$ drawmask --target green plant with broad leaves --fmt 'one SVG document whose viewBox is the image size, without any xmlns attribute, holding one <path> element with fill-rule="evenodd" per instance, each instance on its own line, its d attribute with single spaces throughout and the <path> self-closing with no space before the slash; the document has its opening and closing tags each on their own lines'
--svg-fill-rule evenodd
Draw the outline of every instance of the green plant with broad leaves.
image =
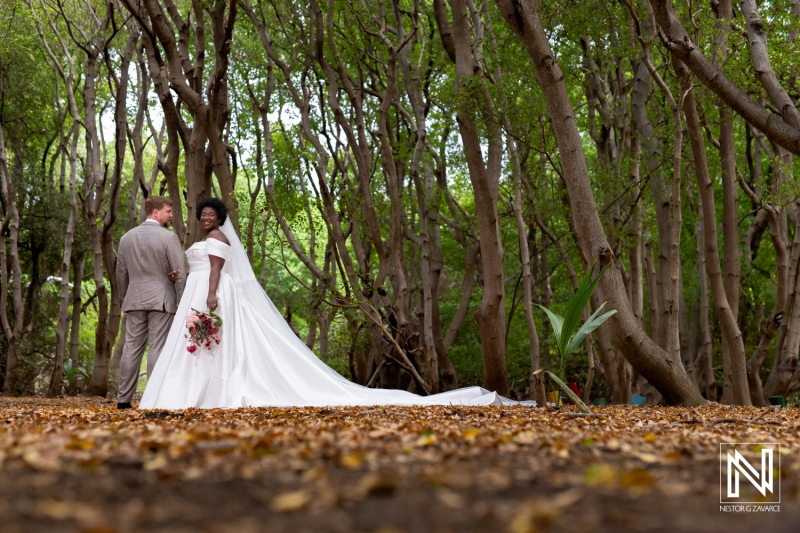
<svg viewBox="0 0 800 533">
<path fill-rule="evenodd" d="M 88 378 L 88 373 L 85 368 L 78 365 L 74 365 L 72 359 L 67 359 L 63 366 L 64 374 L 67 380 L 68 388 L 72 388 L 74 385 L 74 380 L 80 373 L 84 378 Z"/>
<path fill-rule="evenodd" d="M 64 374 L 67 380 L 68 385 L 71 386 L 75 377 L 77 376 L 78 372 L 78 367 L 73 365 L 73 361 L 69 358 L 64 365 Z"/>
<path fill-rule="evenodd" d="M 581 316 L 595 289 L 600 278 L 611 263 L 602 269 L 596 278 L 592 279 L 594 264 L 587 273 L 580 281 L 579 286 L 574 296 L 568 303 L 565 315 L 561 316 L 543 306 L 539 305 L 548 316 L 554 333 L 559 354 L 559 375 L 549 371 L 545 371 L 548 375 L 569 397 L 582 412 L 591 413 L 590 409 L 565 383 L 565 372 L 567 360 L 581 345 L 589 334 L 596 329 L 616 312 L 616 309 L 602 313 L 605 302 L 599 306 L 586 322 L 581 325 Z"/>
</svg>

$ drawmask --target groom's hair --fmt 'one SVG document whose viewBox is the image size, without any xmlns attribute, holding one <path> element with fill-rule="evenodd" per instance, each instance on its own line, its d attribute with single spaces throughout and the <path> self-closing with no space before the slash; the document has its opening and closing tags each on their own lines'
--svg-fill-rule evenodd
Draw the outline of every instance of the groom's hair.
<svg viewBox="0 0 800 533">
<path fill-rule="evenodd" d="M 200 220 L 203 209 L 207 207 L 213 208 L 218 217 L 220 226 L 224 224 L 227 218 L 227 208 L 221 200 L 217 198 L 210 197 L 204 199 L 199 202 L 196 208 L 196 216 L 197 220 Z"/>
<path fill-rule="evenodd" d="M 160 210 L 167 206 L 172 206 L 172 201 L 166 197 L 155 195 L 150 195 L 145 201 L 144 208 L 146 216 L 150 216 L 154 210 Z"/>
</svg>

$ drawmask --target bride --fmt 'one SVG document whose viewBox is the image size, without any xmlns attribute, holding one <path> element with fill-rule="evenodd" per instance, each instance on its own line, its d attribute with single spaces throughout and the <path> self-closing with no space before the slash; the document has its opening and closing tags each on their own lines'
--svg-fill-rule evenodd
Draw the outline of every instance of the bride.
<svg viewBox="0 0 800 533">
<path fill-rule="evenodd" d="M 349 381 L 321 361 L 294 333 L 257 281 L 241 243 L 227 217 L 226 206 L 217 198 L 208 198 L 198 204 L 196 214 L 207 236 L 186 250 L 189 272 L 183 294 L 168 336 L 139 405 L 140 409 L 165 409 L 273 406 L 419 405 L 496 405 L 517 403 L 479 387 L 470 387 L 428 396 L 421 396 L 401 390 L 368 388 Z M 186 320 L 193 309 L 215 311 L 222 320 L 221 343 L 208 351 L 188 352 Z"/>
</svg>

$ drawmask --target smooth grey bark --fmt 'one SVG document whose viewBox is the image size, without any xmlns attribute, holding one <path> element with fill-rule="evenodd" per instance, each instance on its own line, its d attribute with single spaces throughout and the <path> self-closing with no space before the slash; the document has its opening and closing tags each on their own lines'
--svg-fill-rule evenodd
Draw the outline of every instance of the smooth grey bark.
<svg viewBox="0 0 800 533">
<path fill-rule="evenodd" d="M 652 77 L 645 62 L 641 61 L 636 70 L 631 99 L 632 118 L 641 137 L 641 142 L 647 163 L 647 169 L 650 174 L 650 185 L 656 217 L 658 232 L 657 250 L 658 268 L 653 267 L 649 274 L 653 276 L 649 293 L 651 316 L 651 335 L 662 347 L 666 347 L 666 339 L 668 328 L 662 317 L 668 316 L 665 292 L 669 284 L 670 258 L 670 237 L 672 233 L 670 212 L 671 194 L 662 171 L 662 144 L 655 134 L 648 114 L 647 103 L 652 92 L 651 82 Z"/>
<path fill-rule="evenodd" d="M 544 33 L 538 10 L 538 2 L 531 0 L 495 0 L 503 17 L 523 44 L 531 60 L 537 81 L 542 88 L 547 108 L 551 118 L 562 162 L 562 174 L 569 196 L 576 235 L 585 261 L 590 264 L 596 261 L 603 267 L 616 261 L 611 251 L 595 204 L 579 132 L 563 76 Z M 611 267 L 600 280 L 599 287 L 602 295 L 617 312 L 609 321 L 614 342 L 637 371 L 659 389 L 668 403 L 700 405 L 706 403 L 684 371 L 668 363 L 666 354 L 644 332 L 632 312 L 620 271 Z"/>
<path fill-rule="evenodd" d="M 796 375 L 798 360 L 798 352 L 800 352 L 800 224 L 797 218 L 788 266 L 787 283 L 787 291 L 785 307 L 788 317 L 782 317 L 779 332 L 774 363 L 766 383 L 763 388 L 766 397 L 787 394 Z M 791 156 L 784 153 L 784 163 L 791 173 L 792 164 Z"/>
<path fill-rule="evenodd" d="M 633 238 L 633 243 L 628 250 L 628 255 L 630 268 L 628 290 L 633 314 L 642 326 L 644 325 L 644 301 L 642 243 L 643 232 L 641 215 L 642 205 L 635 205 L 631 218 Z M 638 184 L 641 178 L 640 173 L 640 145 L 639 136 L 635 132 L 631 141 L 631 163 L 630 178 L 631 182 Z"/>
<path fill-rule="evenodd" d="M 784 90 L 772 83 L 771 66 L 763 61 L 764 55 L 759 55 L 762 37 L 758 33 L 763 31 L 763 22 L 758 29 L 752 18 L 748 23 L 748 37 L 752 35 L 754 29 L 756 40 L 750 39 L 751 52 L 756 51 L 754 68 L 765 73 L 756 77 L 764 86 L 773 102 L 781 112 L 781 116 L 776 116 L 751 98 L 738 86 L 727 77 L 718 66 L 704 56 L 691 39 L 682 24 L 673 11 L 670 0 L 650 0 L 656 20 L 664 35 L 662 41 L 666 47 L 674 56 L 683 61 L 696 77 L 706 86 L 742 117 L 766 135 L 769 139 L 796 155 L 800 155 L 800 126 L 795 105 L 783 98 Z"/>
<path fill-rule="evenodd" d="M 706 267 L 705 236 L 703 220 L 703 212 L 701 208 L 700 219 L 697 223 L 695 231 L 697 245 L 696 249 L 697 265 L 699 276 L 700 307 L 699 314 L 700 337 L 701 341 L 695 365 L 698 386 L 701 390 L 705 390 L 707 399 L 715 401 L 717 397 L 713 367 L 713 348 L 710 330 L 708 276 Z"/>
<path fill-rule="evenodd" d="M 69 184 L 69 194 L 70 212 L 64 238 L 64 248 L 60 270 L 61 278 L 61 290 L 56 330 L 56 349 L 51 377 L 47 392 L 48 397 L 57 397 L 61 392 L 61 384 L 63 373 L 63 367 L 67 352 L 67 328 L 70 318 L 69 310 L 70 296 L 70 269 L 71 263 L 77 267 L 72 260 L 73 246 L 76 220 L 78 215 L 78 209 L 76 193 L 76 182 L 75 161 L 72 160 Z M 75 121 L 71 136 L 74 140 L 72 146 L 73 153 L 77 155 L 78 122 Z M 80 289 L 81 281 L 76 277 L 79 273 L 75 267 L 75 273 L 73 277 L 73 284 Z M 77 306 L 80 310 L 80 296 L 78 292 Z M 80 272 L 82 275 L 82 260 L 81 262 Z M 71 83 L 70 79 L 67 83 Z"/>
<path fill-rule="evenodd" d="M 81 120 L 74 91 L 75 65 L 60 35 L 55 34 L 69 66 L 65 69 L 60 62 L 60 58 L 52 50 L 38 20 L 36 20 L 36 26 L 46 53 L 64 84 L 68 109 L 72 120 L 71 132 L 67 135 L 70 141 L 68 149 L 66 145 L 61 157 L 69 160 L 69 198 L 70 212 L 64 238 L 64 247 L 60 269 L 61 281 L 61 291 L 56 330 L 56 352 L 47 392 L 47 397 L 54 397 L 60 394 L 63 370 L 67 349 L 67 325 L 69 321 L 69 285 L 76 220 L 78 216 L 78 208 L 76 192 L 78 149 L 78 142 Z M 80 287 L 81 283 L 79 279 L 73 279 L 74 286 Z M 77 306 L 80 310 L 80 301 Z"/>
<path fill-rule="evenodd" d="M 789 257 L 786 243 L 782 235 L 781 226 L 782 220 L 780 207 L 764 201 L 762 197 L 740 176 L 738 182 L 741 188 L 754 204 L 761 206 L 761 211 L 767 214 L 770 237 L 775 251 L 776 259 L 776 300 L 775 305 L 770 316 L 760 329 L 761 336 L 758 344 L 754 352 L 747 361 L 747 376 L 751 399 L 754 405 L 761 406 L 769 405 L 759 373 L 761 367 L 769 349 L 772 340 L 778 332 L 782 329 L 785 335 L 786 328 L 781 328 L 784 318 L 786 314 L 789 277 Z M 773 194 L 779 198 L 784 171 L 777 167 L 774 172 L 776 176 Z M 782 349 L 783 343 L 778 343 L 774 368 L 782 366 L 785 353 Z M 758 167 L 753 165 L 753 176 L 755 185 L 760 185 L 760 163 Z M 788 378 L 788 373 L 785 373 L 784 381 Z M 786 154 L 783 150 L 778 151 Z M 771 386 L 775 384 L 774 380 Z"/>
<path fill-rule="evenodd" d="M 645 278 L 648 296 L 648 307 L 650 323 L 650 332 L 652 339 L 658 339 L 660 336 L 661 323 L 660 322 L 661 315 L 659 311 L 659 295 L 657 280 L 657 275 L 655 265 L 656 261 L 654 257 L 655 249 L 651 239 L 644 243 L 644 256 Z"/>
<path fill-rule="evenodd" d="M 746 28 L 751 61 L 755 77 L 765 90 L 770 99 L 779 111 L 784 121 L 795 129 L 800 128 L 800 114 L 795 103 L 789 96 L 782 86 L 773 70 L 769 55 L 765 25 L 759 14 L 756 0 L 740 0 L 739 4 L 746 21 Z M 720 5 L 727 6 L 728 12 L 724 15 L 729 21 L 732 16 L 729 3 L 723 1 Z"/>
<path fill-rule="evenodd" d="M 480 246 L 475 246 L 468 251 L 465 262 L 464 273 L 464 277 L 461 288 L 461 298 L 455 313 L 448 326 L 444 341 L 444 345 L 448 349 L 454 345 L 460 328 L 468 312 L 474 288 L 476 263 L 478 259 L 480 251 Z"/>
<path fill-rule="evenodd" d="M 18 379 L 17 372 L 19 344 L 22 339 L 24 331 L 23 327 L 24 303 L 22 292 L 22 272 L 20 263 L 19 246 L 20 219 L 16 203 L 17 190 L 11 179 L 3 129 L 0 123 L 0 195 L 2 195 L 2 223 L 0 223 L 0 317 L 7 346 L 3 392 L 7 395 L 16 395 Z M 9 291 L 11 291 L 11 308 L 14 316 L 9 315 Z M 0 88 L 2 88 L 2 77 L 0 77 Z"/>
<path fill-rule="evenodd" d="M 229 208 L 229 216 L 233 224 L 238 228 L 238 202 L 234 194 L 234 177 L 231 172 L 229 158 L 233 150 L 223 139 L 230 113 L 228 98 L 227 77 L 233 31 L 237 13 L 237 0 L 215 0 L 207 7 L 199 0 L 192 0 L 188 17 L 184 18 L 172 0 L 145 0 L 139 3 L 132 0 L 121 0 L 142 29 L 144 43 L 148 53 L 149 69 L 165 115 L 169 139 L 166 177 L 173 201 L 178 198 L 177 183 L 177 141 L 179 137 L 185 150 L 186 200 L 187 227 L 183 245 L 187 247 L 200 238 L 201 229 L 194 213 L 195 204 L 212 193 L 211 174 L 216 174 L 222 199 Z M 214 54 L 214 63 L 206 81 L 206 20 L 210 21 Z M 173 91 L 192 116 L 192 126 L 185 124 L 169 92 Z M 194 56 L 190 57 L 190 41 L 194 46 Z"/>
<path fill-rule="evenodd" d="M 83 309 L 82 294 L 82 280 L 84 272 L 84 255 L 82 251 L 78 254 L 73 253 L 71 257 L 73 282 L 71 301 L 72 308 L 70 322 L 69 353 L 69 358 L 72 362 L 73 368 L 78 368 L 80 364 L 79 352 L 80 346 L 80 320 Z M 74 383 L 69 386 L 68 392 L 75 393 L 78 389 Z"/>
<path fill-rule="evenodd" d="M 522 211 L 522 193 L 521 176 L 522 172 L 514 139 L 508 138 L 507 144 L 512 163 L 514 175 L 514 193 L 512 205 L 518 236 L 522 274 L 524 310 L 529 339 L 531 384 L 532 389 L 536 380 L 532 374 L 540 368 L 539 340 L 533 313 L 533 283 L 530 260 L 530 253 L 528 245 L 528 237 Z"/>
<path fill-rule="evenodd" d="M 736 172 L 736 152 L 734 142 L 734 117 L 730 108 L 721 99 L 718 103 L 720 121 L 719 132 L 719 148 L 723 197 L 722 223 L 723 237 L 723 271 L 725 292 L 735 319 L 738 320 L 740 281 L 741 274 L 738 232 L 738 202 Z M 731 0 L 720 0 L 717 12 L 716 35 L 713 45 L 713 58 L 716 65 L 722 66 L 728 54 L 728 34 L 733 15 Z M 724 373 L 723 403 L 731 399 L 732 386 L 730 373 Z M 729 361 L 731 357 L 731 349 L 728 345 L 727 338 L 723 335 L 722 340 L 723 361 Z"/>
<path fill-rule="evenodd" d="M 705 145 L 693 89 L 689 89 L 685 94 L 683 106 L 688 131 L 694 157 L 694 161 L 703 218 L 706 258 L 706 269 L 709 279 L 711 294 L 716 309 L 723 335 L 729 348 L 729 358 L 723 360 L 725 372 L 730 374 L 733 393 L 733 402 L 739 405 L 751 405 L 746 374 L 746 364 L 743 339 L 726 294 L 720 263 L 714 193 L 713 185 L 710 178 L 706 156 Z M 688 77 L 688 69 L 683 75 Z"/>
<path fill-rule="evenodd" d="M 484 367 L 484 386 L 505 396 L 509 393 L 505 356 L 505 296 L 502 241 L 499 229 L 498 200 L 499 179 L 502 168 L 502 139 L 500 129 L 494 118 L 483 120 L 488 132 L 486 140 L 481 138 L 478 120 L 481 107 L 491 107 L 491 102 L 483 85 L 484 81 L 476 67 L 478 51 L 473 47 L 481 44 L 472 38 L 466 0 L 450 0 L 453 19 L 452 39 L 455 53 L 456 87 L 465 97 L 457 112 L 457 119 L 475 199 L 484 282 L 482 302 L 475 315 L 481 338 L 481 345 Z M 477 96 L 483 105 L 479 105 L 468 97 L 469 92 Z M 444 40 L 449 30 L 440 26 L 438 31 Z M 487 158 L 483 156 L 483 144 L 488 143 Z"/>
</svg>

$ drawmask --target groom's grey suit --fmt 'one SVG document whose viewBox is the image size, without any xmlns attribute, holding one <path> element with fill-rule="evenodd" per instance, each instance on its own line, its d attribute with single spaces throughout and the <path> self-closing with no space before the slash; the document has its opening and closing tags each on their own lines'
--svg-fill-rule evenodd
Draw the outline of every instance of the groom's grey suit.
<svg viewBox="0 0 800 533">
<path fill-rule="evenodd" d="M 154 220 L 148 219 L 137 227 L 130 230 L 121 238 L 117 258 L 116 273 L 123 310 L 126 314 L 126 338 L 120 365 L 120 381 L 118 402 L 130 402 L 135 392 L 145 346 L 149 344 L 147 371 L 149 377 L 164 345 L 177 308 L 177 301 L 183 293 L 185 282 L 183 250 L 179 238 Z M 176 282 L 169 281 L 168 273 L 178 269 L 182 271 Z"/>
</svg>

